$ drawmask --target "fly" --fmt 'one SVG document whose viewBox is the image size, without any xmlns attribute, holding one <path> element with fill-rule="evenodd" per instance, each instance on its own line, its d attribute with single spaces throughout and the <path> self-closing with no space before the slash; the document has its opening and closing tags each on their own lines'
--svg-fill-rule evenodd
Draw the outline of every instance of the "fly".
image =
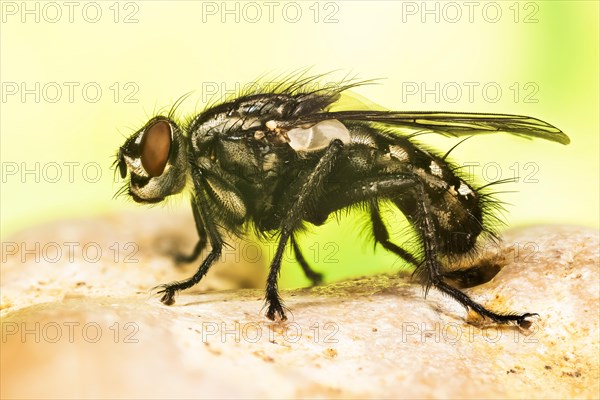
<svg viewBox="0 0 600 400">
<path fill-rule="evenodd" d="M 168 306 L 174 303 L 176 293 L 196 285 L 222 253 L 224 233 L 245 236 L 252 228 L 262 239 L 277 234 L 278 245 L 270 266 L 265 295 L 268 319 L 287 319 L 278 288 L 278 277 L 285 248 L 289 245 L 308 278 L 317 284 L 322 278 L 307 262 L 295 238 L 306 224 L 323 225 L 331 214 L 358 205 L 368 212 L 374 241 L 413 265 L 426 288 L 434 287 L 480 315 L 498 323 L 514 323 L 526 327 L 535 313 L 501 313 L 492 311 L 477 303 L 449 282 L 457 276 L 444 265 L 477 253 L 479 237 L 498 238 L 493 223 L 498 204 L 484 188 L 477 188 L 443 155 L 424 149 L 405 130 L 432 132 L 455 137 L 501 132 L 569 144 L 569 139 L 560 129 L 535 118 L 516 115 L 472 113 L 383 111 L 375 110 L 329 111 L 344 91 L 362 83 L 344 82 L 314 90 L 316 78 L 300 76 L 271 90 L 259 91 L 210 107 L 183 124 L 175 120 L 172 114 L 155 116 L 129 138 L 117 153 L 116 165 L 123 179 L 129 171 L 130 178 L 125 189 L 137 203 L 156 203 L 183 191 L 191 181 L 191 204 L 199 239 L 191 255 L 179 257 L 179 261 L 194 261 L 210 243 L 210 251 L 194 275 L 187 279 L 158 286 L 162 302 Z M 405 215 L 419 239 L 419 251 L 411 252 L 392 242 L 380 211 L 383 203 L 391 204 Z"/>
</svg>

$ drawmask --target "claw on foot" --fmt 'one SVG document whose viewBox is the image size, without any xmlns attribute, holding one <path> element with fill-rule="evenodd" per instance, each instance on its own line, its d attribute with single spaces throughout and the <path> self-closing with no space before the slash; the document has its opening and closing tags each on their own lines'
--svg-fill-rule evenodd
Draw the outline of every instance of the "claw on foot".
<svg viewBox="0 0 600 400">
<path fill-rule="evenodd" d="M 268 311 L 266 313 L 266 317 L 271 320 L 273 321 L 276 319 L 276 315 L 279 315 L 279 320 L 283 321 L 287 320 L 287 316 L 286 316 L 283 308 L 280 303 L 276 303 L 278 304 L 273 304 L 269 305 Z"/>
<path fill-rule="evenodd" d="M 160 301 L 164 304 L 169 306 L 174 304 L 175 303 L 174 294 L 175 296 L 175 291 L 171 289 L 168 285 L 161 285 L 151 289 L 154 291 L 157 290 L 156 295 L 160 295 L 162 294 Z"/>
<path fill-rule="evenodd" d="M 162 297 L 160 301 L 164 304 L 169 306 L 174 304 L 175 303 L 174 296 L 172 293 L 166 292 Z"/>
<path fill-rule="evenodd" d="M 519 316 L 517 320 L 516 321 L 519 327 L 520 327 L 524 329 L 528 329 L 531 327 L 532 321 L 527 319 L 527 318 L 532 317 L 536 317 L 540 315 L 536 313 L 526 313 L 520 316 Z"/>
<path fill-rule="evenodd" d="M 310 279 L 313 286 L 316 286 L 322 283 L 324 278 L 323 274 L 319 273 L 314 273 L 316 274 L 311 274 L 308 278 Z"/>
</svg>

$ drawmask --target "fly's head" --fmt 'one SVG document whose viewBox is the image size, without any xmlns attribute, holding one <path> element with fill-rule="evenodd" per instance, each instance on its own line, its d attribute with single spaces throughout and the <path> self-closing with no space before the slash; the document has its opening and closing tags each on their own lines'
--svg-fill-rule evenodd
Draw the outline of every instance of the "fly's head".
<svg viewBox="0 0 600 400">
<path fill-rule="evenodd" d="M 175 122 L 166 117 L 158 116 L 153 118 L 143 127 L 128 138 L 118 151 L 116 162 L 121 178 L 125 178 L 129 170 L 130 180 L 123 190 L 127 190 L 134 201 L 141 203 L 157 203 L 161 201 L 167 196 L 179 193 L 185 188 L 187 173 L 186 143 L 181 131 Z"/>
</svg>

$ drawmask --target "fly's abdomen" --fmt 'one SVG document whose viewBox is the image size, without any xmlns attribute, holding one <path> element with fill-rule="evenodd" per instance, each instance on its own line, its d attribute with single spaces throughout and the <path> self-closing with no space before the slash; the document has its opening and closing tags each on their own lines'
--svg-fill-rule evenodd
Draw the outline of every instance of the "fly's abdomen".
<svg viewBox="0 0 600 400">
<path fill-rule="evenodd" d="M 418 190 L 408 190 L 398 194 L 391 199 L 406 216 L 412 224 L 422 224 L 425 217 L 424 213 L 428 213 L 434 222 L 437 234 L 436 240 L 440 253 L 448 255 L 459 255 L 471 251 L 475 246 L 477 239 L 484 229 L 483 220 L 483 209 L 480 195 L 470 184 L 454 173 L 455 167 L 448 163 L 445 159 L 416 146 L 407 139 L 403 138 L 399 139 L 395 138 L 394 143 L 388 143 L 386 150 L 381 157 L 381 164 L 384 171 L 393 172 L 408 172 L 414 175 L 423 187 L 429 207 L 424 209 L 418 205 L 422 202 Z"/>
</svg>

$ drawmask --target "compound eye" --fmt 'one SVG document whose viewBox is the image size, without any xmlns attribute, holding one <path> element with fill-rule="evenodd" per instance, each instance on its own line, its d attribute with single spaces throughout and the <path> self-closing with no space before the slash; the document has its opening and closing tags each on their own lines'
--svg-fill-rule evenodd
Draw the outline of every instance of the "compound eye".
<svg viewBox="0 0 600 400">
<path fill-rule="evenodd" d="M 168 160 L 171 143 L 171 128 L 168 122 L 164 121 L 158 121 L 149 127 L 145 133 L 141 143 L 141 162 L 144 169 L 150 177 L 156 177 L 162 174 Z"/>
</svg>

